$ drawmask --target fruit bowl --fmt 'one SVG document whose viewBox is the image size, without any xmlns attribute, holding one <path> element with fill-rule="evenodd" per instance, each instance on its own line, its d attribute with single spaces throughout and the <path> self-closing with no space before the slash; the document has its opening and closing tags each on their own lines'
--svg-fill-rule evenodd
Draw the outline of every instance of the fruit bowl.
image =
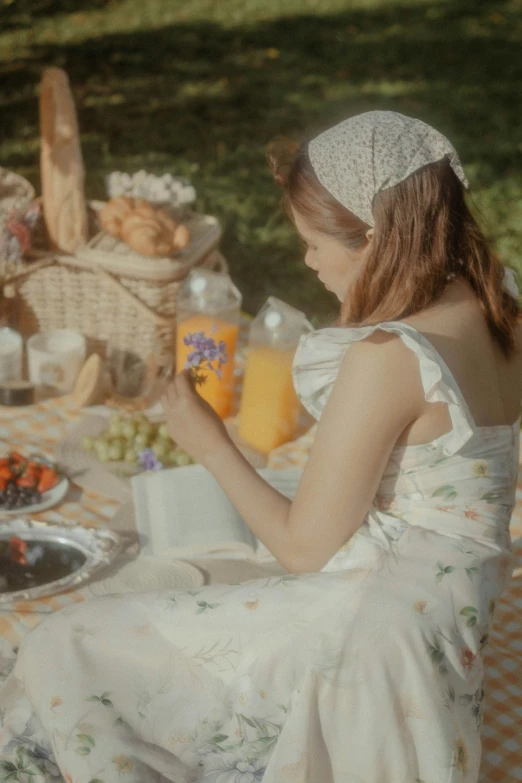
<svg viewBox="0 0 522 783">
<path fill-rule="evenodd" d="M 0 458 L 0 515 L 19 515 L 23 513 L 38 513 L 58 504 L 66 495 L 69 485 L 68 479 L 59 473 L 53 464 L 40 455 L 25 456 L 15 451 L 11 451 L 8 455 Z"/>
<path fill-rule="evenodd" d="M 169 436 L 164 424 L 151 422 L 144 414 L 130 415 L 115 413 L 109 418 L 97 415 L 86 416 L 70 430 L 66 437 L 57 447 L 56 453 L 59 463 L 67 469 L 67 473 L 78 483 L 77 477 L 89 471 L 102 469 L 124 479 L 148 469 L 159 469 L 163 467 L 174 467 L 191 464 L 192 460 L 188 454 L 176 446 Z"/>
</svg>

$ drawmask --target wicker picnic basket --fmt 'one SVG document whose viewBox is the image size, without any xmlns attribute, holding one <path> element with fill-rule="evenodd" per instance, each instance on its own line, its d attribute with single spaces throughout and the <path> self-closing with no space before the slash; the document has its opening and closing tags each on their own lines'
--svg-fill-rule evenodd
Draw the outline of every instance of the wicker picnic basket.
<svg viewBox="0 0 522 783">
<path fill-rule="evenodd" d="M 190 213 L 185 222 L 191 233 L 191 243 L 174 257 L 151 259 L 134 253 L 127 245 L 102 231 L 96 231 L 88 243 L 73 254 L 50 251 L 25 264 L 23 270 L 4 280 L 3 291 L 10 321 L 26 338 L 39 331 L 62 328 L 74 329 L 84 334 L 88 341 L 89 349 L 104 355 L 108 338 L 113 347 L 129 350 L 144 360 L 160 347 L 173 355 L 177 292 L 191 269 L 200 266 L 227 272 L 226 262 L 217 249 L 221 234 L 219 222 L 211 216 Z M 89 202 L 91 218 L 95 226 L 103 202 Z"/>
<path fill-rule="evenodd" d="M 48 68 L 43 74 L 40 95 L 41 156 L 40 161 L 42 188 L 41 204 L 43 229 L 36 245 L 31 242 L 25 259 L 18 259 L 15 270 L 3 261 L 0 247 L 0 289 L 2 314 L 7 310 L 9 320 L 26 338 L 36 332 L 60 328 L 69 328 L 81 332 L 88 339 L 88 348 L 104 356 L 109 338 L 113 348 L 129 351 L 145 361 L 159 349 L 173 358 L 177 295 L 179 287 L 191 269 L 200 266 L 226 271 L 226 263 L 217 248 L 222 232 L 215 217 L 192 213 L 183 214 L 183 223 L 190 232 L 190 242 L 185 248 L 168 257 L 147 257 L 134 252 L 126 243 L 102 230 L 99 215 L 106 202 L 86 201 L 84 193 L 84 170 L 75 105 L 66 72 L 57 68 Z M 0 217 L 10 220 L 14 204 L 20 211 L 34 195 L 32 187 L 21 176 L 0 169 Z"/>
</svg>

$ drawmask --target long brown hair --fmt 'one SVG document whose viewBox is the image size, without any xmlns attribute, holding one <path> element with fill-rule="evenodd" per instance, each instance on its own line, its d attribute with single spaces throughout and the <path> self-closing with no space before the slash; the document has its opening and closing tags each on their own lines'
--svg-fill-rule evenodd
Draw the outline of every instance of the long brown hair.
<svg viewBox="0 0 522 783">
<path fill-rule="evenodd" d="M 503 287 L 503 266 L 493 253 L 466 202 L 463 186 L 446 159 L 420 169 L 400 183 L 379 193 L 374 199 L 373 210 L 375 222 L 373 240 L 360 276 L 353 285 L 341 307 L 339 325 L 358 326 L 405 318 L 425 309 L 439 298 L 447 285 L 448 274 L 467 281 L 477 296 L 491 334 L 508 360 L 517 349 L 514 328 L 522 314 L 519 304 Z M 291 217 L 293 209 L 302 216 L 313 230 L 332 236 L 350 249 L 358 249 L 364 242 L 369 226 L 341 205 L 319 182 L 310 163 L 306 143 L 298 149 L 279 144 L 269 149 L 268 160 L 276 181 L 284 189 L 283 204 Z"/>
</svg>

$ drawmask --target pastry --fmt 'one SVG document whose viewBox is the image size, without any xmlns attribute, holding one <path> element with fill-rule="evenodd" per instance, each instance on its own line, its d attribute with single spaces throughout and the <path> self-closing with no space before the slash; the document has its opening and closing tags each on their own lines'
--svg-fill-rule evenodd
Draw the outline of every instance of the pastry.
<svg viewBox="0 0 522 783">
<path fill-rule="evenodd" d="M 165 256 L 172 252 L 173 246 L 173 236 L 172 231 L 168 231 L 156 217 L 145 217 L 138 213 L 133 212 L 123 221 L 121 232 L 121 238 L 125 242 L 134 250 L 138 253 L 148 256 Z"/>
<path fill-rule="evenodd" d="M 105 205 L 100 214 L 100 220 L 103 227 L 108 233 L 119 238 L 136 252 L 150 257 L 159 256 L 167 256 L 178 250 L 185 248 L 190 243 L 190 234 L 185 225 L 179 223 L 164 210 L 155 207 L 144 199 L 121 196 L 112 199 Z"/>
<path fill-rule="evenodd" d="M 110 200 L 104 207 L 100 214 L 100 221 L 103 228 L 110 234 L 119 238 L 120 234 L 122 221 L 131 213 L 134 207 L 133 203 L 133 199 L 122 196 Z"/>
<path fill-rule="evenodd" d="M 174 232 L 173 241 L 175 250 L 180 250 L 186 248 L 190 241 L 190 233 L 187 227 L 183 224 L 179 224 L 176 228 Z"/>
</svg>

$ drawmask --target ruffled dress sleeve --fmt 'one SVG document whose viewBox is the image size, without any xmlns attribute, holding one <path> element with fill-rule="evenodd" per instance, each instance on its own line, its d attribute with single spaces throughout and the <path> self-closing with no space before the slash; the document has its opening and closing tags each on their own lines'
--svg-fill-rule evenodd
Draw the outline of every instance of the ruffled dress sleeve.
<svg viewBox="0 0 522 783">
<path fill-rule="evenodd" d="M 343 358 L 352 343 L 365 339 L 377 329 L 399 335 L 405 344 L 417 356 L 425 398 L 429 402 L 447 402 L 453 429 L 444 435 L 442 441 L 442 452 L 449 456 L 455 454 L 473 436 L 474 428 L 472 416 L 451 372 L 432 344 L 419 332 L 409 325 L 401 322 L 384 322 L 375 325 L 352 328 L 335 327 L 318 330 L 302 337 L 296 352 L 293 365 L 293 380 L 296 391 L 304 406 L 314 418 L 319 419 L 332 390 Z"/>
</svg>

